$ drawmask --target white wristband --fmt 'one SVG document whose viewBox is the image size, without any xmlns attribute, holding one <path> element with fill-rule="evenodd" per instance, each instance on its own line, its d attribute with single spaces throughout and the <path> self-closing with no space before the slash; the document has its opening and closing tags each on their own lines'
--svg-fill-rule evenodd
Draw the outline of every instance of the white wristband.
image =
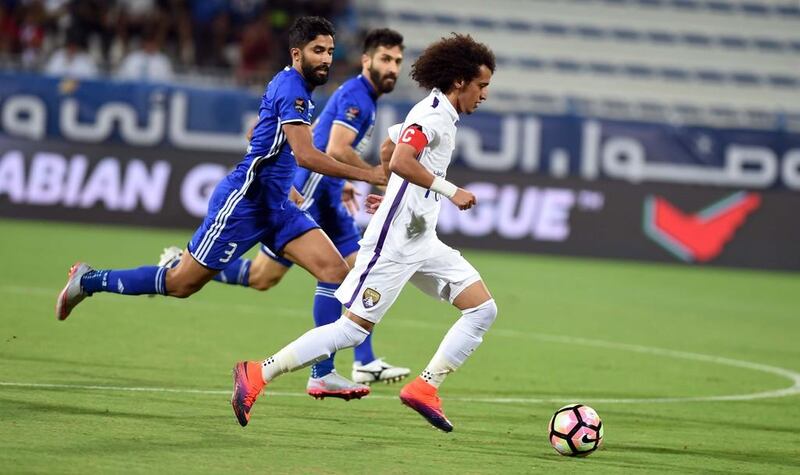
<svg viewBox="0 0 800 475">
<path fill-rule="evenodd" d="M 452 183 L 439 176 L 435 176 L 432 185 L 430 186 L 430 190 L 440 194 L 448 198 L 452 198 L 456 194 L 458 187 Z"/>
</svg>

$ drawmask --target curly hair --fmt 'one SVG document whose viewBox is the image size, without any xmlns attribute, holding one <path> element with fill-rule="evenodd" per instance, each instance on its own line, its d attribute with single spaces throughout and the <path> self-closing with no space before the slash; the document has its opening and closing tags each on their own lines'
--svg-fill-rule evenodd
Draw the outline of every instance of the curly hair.
<svg viewBox="0 0 800 475">
<path fill-rule="evenodd" d="M 302 49 L 310 42 L 320 35 L 328 35 L 335 38 L 335 31 L 333 26 L 327 19 L 316 16 L 304 16 L 296 19 L 289 29 L 288 34 L 289 44 L 290 48 L 297 48 Z"/>
<path fill-rule="evenodd" d="M 453 33 L 450 37 L 442 39 L 428 46 L 414 63 L 411 69 L 411 77 L 422 87 L 426 89 L 437 88 L 446 93 L 451 89 L 456 81 L 461 80 L 468 82 L 479 76 L 480 72 L 480 66 L 484 65 L 493 72 L 495 71 L 495 57 L 493 52 L 485 45 L 476 41 L 469 35 Z"/>
</svg>

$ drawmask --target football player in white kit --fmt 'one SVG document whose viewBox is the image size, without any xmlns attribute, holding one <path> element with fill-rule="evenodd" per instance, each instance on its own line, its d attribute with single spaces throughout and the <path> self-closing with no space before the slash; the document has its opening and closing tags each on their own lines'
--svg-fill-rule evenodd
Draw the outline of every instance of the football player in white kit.
<svg viewBox="0 0 800 475">
<path fill-rule="evenodd" d="M 461 317 L 446 334 L 438 349 L 421 375 L 401 390 L 400 400 L 419 413 L 436 428 L 449 432 L 454 428 L 444 414 L 438 394 L 438 388 L 448 374 L 458 369 L 482 341 L 482 337 L 496 318 L 498 308 L 477 271 L 456 251 L 440 241 L 435 232 L 442 195 L 464 211 L 477 204 L 473 194 L 447 181 L 445 177 L 455 145 L 456 123 L 462 113 L 471 114 L 487 97 L 489 84 L 495 68 L 495 58 L 490 49 L 466 35 L 454 34 L 428 46 L 412 67 L 411 77 L 431 93 L 412 108 L 399 131 L 389 167 L 392 173 L 385 196 L 365 232 L 354 267 L 336 292 L 336 296 L 347 308 L 342 318 L 331 324 L 312 329 L 264 361 L 241 361 L 234 366 L 234 387 L 231 404 L 241 426 L 248 424 L 252 406 L 265 385 L 281 374 L 299 369 L 326 358 L 333 352 L 354 346 L 363 341 L 393 303 L 406 283 L 410 281 L 425 292 L 437 298 L 446 299 L 461 311 Z"/>
</svg>

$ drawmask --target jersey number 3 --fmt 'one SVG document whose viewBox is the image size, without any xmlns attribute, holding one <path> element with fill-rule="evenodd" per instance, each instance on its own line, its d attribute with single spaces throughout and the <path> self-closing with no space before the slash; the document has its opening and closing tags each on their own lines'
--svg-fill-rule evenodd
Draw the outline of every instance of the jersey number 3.
<svg viewBox="0 0 800 475">
<path fill-rule="evenodd" d="M 235 243 L 228 243 L 229 249 L 223 252 L 223 253 L 227 257 L 221 258 L 219 260 L 220 262 L 225 263 L 229 262 L 232 256 L 236 250 L 239 244 Z"/>
</svg>

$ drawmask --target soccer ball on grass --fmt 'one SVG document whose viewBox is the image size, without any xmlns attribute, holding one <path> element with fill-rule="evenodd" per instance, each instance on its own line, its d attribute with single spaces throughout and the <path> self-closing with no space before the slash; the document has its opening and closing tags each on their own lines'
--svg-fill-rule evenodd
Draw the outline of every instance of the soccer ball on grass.
<svg viewBox="0 0 800 475">
<path fill-rule="evenodd" d="M 561 454 L 567 456 L 586 456 L 593 452 L 601 445 L 603 438 L 603 427 L 602 422 L 596 411 L 588 406 L 580 404 L 570 404 L 557 410 L 548 424 L 549 440 L 554 449 Z"/>
</svg>

